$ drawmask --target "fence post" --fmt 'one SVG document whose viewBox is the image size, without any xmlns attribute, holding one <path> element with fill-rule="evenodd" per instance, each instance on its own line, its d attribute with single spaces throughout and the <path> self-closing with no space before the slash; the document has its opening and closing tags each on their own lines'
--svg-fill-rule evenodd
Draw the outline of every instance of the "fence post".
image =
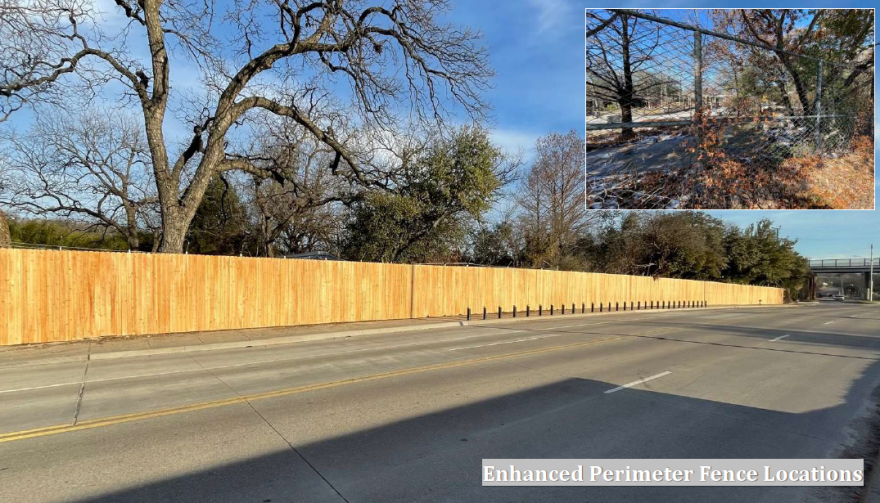
<svg viewBox="0 0 880 503">
<path fill-rule="evenodd" d="M 822 146 L 821 123 L 821 107 L 822 85 L 822 79 L 823 67 L 822 60 L 818 60 L 818 65 L 817 76 L 816 97 L 815 108 L 814 112 L 816 116 L 815 146 L 817 152 L 821 150 Z"/>
</svg>

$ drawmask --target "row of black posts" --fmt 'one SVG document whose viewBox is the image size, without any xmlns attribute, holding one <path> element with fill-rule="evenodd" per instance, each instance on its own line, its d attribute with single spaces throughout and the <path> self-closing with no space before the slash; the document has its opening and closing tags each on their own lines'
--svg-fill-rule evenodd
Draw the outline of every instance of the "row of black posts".
<svg viewBox="0 0 880 503">
<path fill-rule="evenodd" d="M 629 310 L 654 309 L 699 308 L 709 307 L 707 301 L 661 301 L 646 303 L 639 302 L 629 302 Z M 582 303 L 580 312 L 584 315 L 587 311 L 586 303 Z M 471 320 L 472 316 L 471 307 L 467 307 L 467 320 Z M 537 310 L 538 316 L 542 316 L 544 311 L 542 305 L 539 305 Z M 526 305 L 525 316 L 529 317 L 531 313 L 530 305 Z M 483 306 L 482 315 L 482 319 L 487 319 L 487 308 Z M 596 304 L 591 302 L 590 309 L 591 314 L 596 312 Z M 615 301 L 613 311 L 620 311 L 620 303 Z M 551 303 L 549 311 L 551 316 L 555 314 L 555 306 Z M 576 305 L 572 302 L 570 313 L 575 315 L 576 311 Z M 600 313 L 605 311 L 605 306 L 602 302 L 598 304 Z M 512 312 L 513 318 L 517 317 L 517 308 L 514 304 Z M 501 305 L 497 311 L 497 317 L 501 318 L 503 313 Z M 566 314 L 566 304 L 561 305 L 561 314 Z M 610 301 L 607 306 L 607 311 L 612 313 L 612 305 Z M 623 302 L 623 311 L 627 311 L 627 303 Z"/>
</svg>

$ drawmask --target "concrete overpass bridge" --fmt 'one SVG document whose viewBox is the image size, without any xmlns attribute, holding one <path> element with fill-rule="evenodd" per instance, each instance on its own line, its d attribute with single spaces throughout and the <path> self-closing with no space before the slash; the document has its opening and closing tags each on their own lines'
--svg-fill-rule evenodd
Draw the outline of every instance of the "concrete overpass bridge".
<svg viewBox="0 0 880 503">
<path fill-rule="evenodd" d="M 816 286 L 818 293 L 843 293 L 846 297 L 854 299 L 868 299 L 868 290 L 870 282 L 870 274 L 872 263 L 874 274 L 874 299 L 878 300 L 878 287 L 880 287 L 880 257 L 872 260 L 861 258 L 846 258 L 844 259 L 818 259 L 809 261 L 810 269 L 816 276 Z"/>
</svg>

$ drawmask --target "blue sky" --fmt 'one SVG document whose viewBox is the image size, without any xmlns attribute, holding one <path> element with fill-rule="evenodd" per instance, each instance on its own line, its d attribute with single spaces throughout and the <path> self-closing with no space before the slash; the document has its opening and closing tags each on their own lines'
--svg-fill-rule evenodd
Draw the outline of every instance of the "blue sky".
<svg viewBox="0 0 880 503">
<path fill-rule="evenodd" d="M 484 2 L 456 0 L 451 18 L 455 22 L 482 29 L 497 76 L 489 97 L 494 108 L 493 127 L 496 142 L 507 148 L 530 148 L 535 138 L 550 131 L 567 131 L 573 129 L 583 134 L 583 47 L 583 8 L 608 7 L 610 2 L 590 2 L 563 0 L 512 0 L 505 2 Z M 814 258 L 867 256 L 870 242 L 880 246 L 880 212 L 860 210 L 835 210 L 751 211 L 714 211 L 710 213 L 732 223 L 747 225 L 766 217 L 772 219 L 781 229 L 781 233 L 799 241 L 797 248 L 803 255 Z M 653 1 L 649 2 L 622 2 L 614 7 L 627 8 L 717 8 L 716 2 Z M 826 7 L 817 3 L 777 1 L 772 6 L 797 8 Z M 872 8 L 872 3 L 866 2 L 835 2 L 835 7 Z M 740 2 L 727 2 L 724 7 L 754 7 Z"/>
</svg>

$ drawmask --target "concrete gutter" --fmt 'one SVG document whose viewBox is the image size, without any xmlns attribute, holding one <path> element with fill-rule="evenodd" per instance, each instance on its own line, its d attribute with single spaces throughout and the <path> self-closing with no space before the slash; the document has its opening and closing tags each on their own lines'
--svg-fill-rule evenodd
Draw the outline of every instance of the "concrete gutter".
<svg viewBox="0 0 880 503">
<path fill-rule="evenodd" d="M 767 308 L 786 307 L 786 305 L 750 306 L 721 306 L 717 307 L 616 311 L 611 312 L 538 316 L 524 316 L 482 320 L 443 322 L 422 325 L 402 326 L 381 328 L 278 337 L 259 340 L 214 343 L 142 350 L 130 350 L 89 354 L 87 360 L 104 360 L 134 357 L 220 350 L 242 348 L 264 347 L 268 346 L 372 335 L 440 329 L 445 329 L 468 326 L 477 326 L 524 321 L 544 321 L 564 319 L 577 319 L 581 318 L 630 314 L 649 314 L 669 312 L 730 309 L 745 308 Z"/>
</svg>

